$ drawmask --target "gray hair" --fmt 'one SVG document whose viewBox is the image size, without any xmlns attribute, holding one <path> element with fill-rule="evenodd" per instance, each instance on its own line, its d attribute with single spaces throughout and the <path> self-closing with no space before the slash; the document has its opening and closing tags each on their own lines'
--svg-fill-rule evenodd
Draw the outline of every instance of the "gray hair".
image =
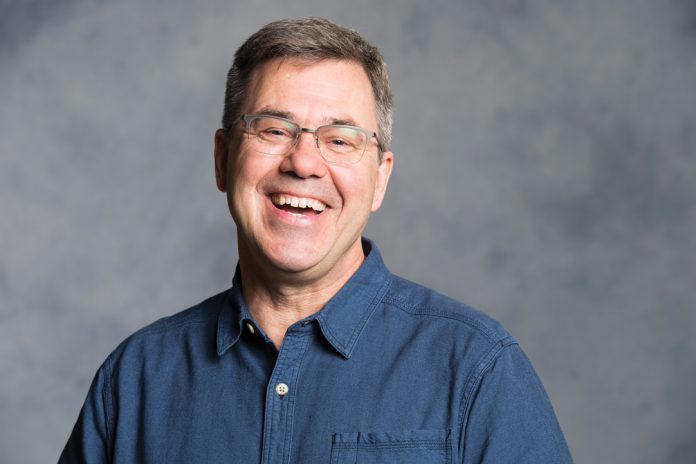
<svg viewBox="0 0 696 464">
<path fill-rule="evenodd" d="M 377 134 L 383 150 L 388 150 L 391 142 L 392 114 L 393 101 L 385 63 L 378 49 L 369 43 L 356 31 L 343 27 L 323 18 L 312 17 L 297 19 L 289 19 L 271 22 L 249 37 L 243 45 L 236 51 L 233 63 L 227 74 L 226 88 L 222 126 L 229 137 L 232 133 L 232 127 L 238 120 L 253 71 L 261 65 L 274 58 L 297 58 L 311 62 L 332 59 L 353 61 L 362 66 L 370 81 L 376 104 Z"/>
</svg>

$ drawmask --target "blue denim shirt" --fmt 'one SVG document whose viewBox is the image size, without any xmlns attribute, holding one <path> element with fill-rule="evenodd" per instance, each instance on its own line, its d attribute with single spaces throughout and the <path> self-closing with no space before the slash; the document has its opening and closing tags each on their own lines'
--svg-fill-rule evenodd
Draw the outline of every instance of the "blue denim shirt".
<svg viewBox="0 0 696 464">
<path fill-rule="evenodd" d="M 464 305 L 388 273 L 375 246 L 365 240 L 366 259 L 358 271 L 321 311 L 289 327 L 279 352 L 253 319 L 243 299 L 239 271 L 232 288 L 176 315 L 158 321 L 129 337 L 109 356 L 99 370 L 59 462 L 175 463 L 400 463 L 567 463 L 572 461 L 548 397 L 518 343 L 494 320 Z"/>
</svg>

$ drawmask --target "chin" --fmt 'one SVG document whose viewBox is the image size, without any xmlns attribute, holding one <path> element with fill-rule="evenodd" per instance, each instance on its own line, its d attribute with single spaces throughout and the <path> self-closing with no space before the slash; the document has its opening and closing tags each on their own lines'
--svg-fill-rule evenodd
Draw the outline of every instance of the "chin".
<svg viewBox="0 0 696 464">
<path fill-rule="evenodd" d="M 324 256 L 323 252 L 315 246 L 282 246 L 268 253 L 264 253 L 272 265 L 276 268 L 282 271 L 292 273 L 297 273 L 309 270 L 319 264 Z"/>
</svg>

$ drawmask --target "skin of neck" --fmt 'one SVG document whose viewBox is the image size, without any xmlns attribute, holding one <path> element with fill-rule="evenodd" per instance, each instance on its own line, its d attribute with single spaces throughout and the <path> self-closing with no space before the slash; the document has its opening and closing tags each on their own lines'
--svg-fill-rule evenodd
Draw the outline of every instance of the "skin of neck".
<svg viewBox="0 0 696 464">
<path fill-rule="evenodd" d="M 341 266 L 335 266 L 328 272 L 315 276 L 310 272 L 291 272 L 278 269 L 258 258 L 245 246 L 239 243 L 239 260 L 242 279 L 242 289 L 244 297 L 253 318 L 275 345 L 276 349 L 280 350 L 286 332 L 291 325 L 316 313 L 338 292 L 358 269 L 364 260 L 364 255 L 361 243 L 359 239 L 347 253 Z"/>
</svg>

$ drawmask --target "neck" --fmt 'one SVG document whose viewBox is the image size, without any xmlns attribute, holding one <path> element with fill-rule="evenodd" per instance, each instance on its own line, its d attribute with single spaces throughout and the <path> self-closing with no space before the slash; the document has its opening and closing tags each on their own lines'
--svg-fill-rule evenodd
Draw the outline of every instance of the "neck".
<svg viewBox="0 0 696 464">
<path fill-rule="evenodd" d="M 277 349 L 281 347 L 286 331 L 291 325 L 316 313 L 340 290 L 360 266 L 364 258 L 361 245 L 358 253 L 353 253 L 350 259 L 342 266 L 336 266 L 329 272 L 318 278 L 312 278 L 300 273 L 284 271 L 268 266 L 261 265 L 258 260 L 246 253 L 240 248 L 240 270 L 242 277 L 244 298 L 255 321 L 273 342 Z"/>
</svg>

